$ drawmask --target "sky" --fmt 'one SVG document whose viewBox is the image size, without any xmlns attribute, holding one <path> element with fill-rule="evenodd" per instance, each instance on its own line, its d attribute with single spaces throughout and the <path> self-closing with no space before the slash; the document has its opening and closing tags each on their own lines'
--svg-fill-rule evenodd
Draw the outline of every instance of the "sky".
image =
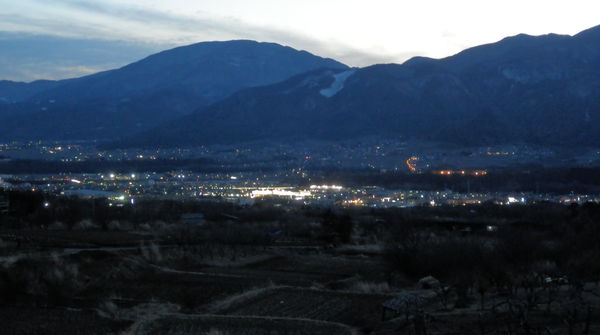
<svg viewBox="0 0 600 335">
<path fill-rule="evenodd" d="M 574 35 L 580 31 L 600 24 L 600 0 L 412 0 L 168 0 L 0 0 L 0 79 L 25 80 L 66 78 L 121 66 L 155 52 L 177 46 L 212 40 L 248 39 L 278 43 L 341 61 L 351 66 L 365 66 L 377 63 L 401 63 L 414 55 L 438 58 L 452 55 L 464 49 L 521 33 L 536 35 L 554 33 Z"/>
</svg>

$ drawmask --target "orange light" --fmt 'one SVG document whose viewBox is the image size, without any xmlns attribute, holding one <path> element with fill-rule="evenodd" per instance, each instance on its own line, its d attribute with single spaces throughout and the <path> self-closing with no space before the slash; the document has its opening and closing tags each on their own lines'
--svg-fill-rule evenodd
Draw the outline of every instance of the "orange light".
<svg viewBox="0 0 600 335">
<path fill-rule="evenodd" d="M 414 172 L 417 170 L 416 166 L 413 164 L 420 159 L 416 158 L 418 157 L 411 157 L 407 159 L 405 163 L 409 170 L 409 171 Z"/>
</svg>

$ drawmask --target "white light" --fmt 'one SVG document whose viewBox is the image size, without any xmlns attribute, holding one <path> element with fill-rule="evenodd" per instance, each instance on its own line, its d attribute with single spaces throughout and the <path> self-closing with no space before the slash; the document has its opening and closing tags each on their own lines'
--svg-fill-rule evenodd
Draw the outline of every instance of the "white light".
<svg viewBox="0 0 600 335">
<path fill-rule="evenodd" d="M 252 191 L 251 196 L 253 198 L 263 196 L 270 196 L 268 195 L 287 197 L 301 198 L 311 196 L 311 193 L 307 191 L 301 191 L 297 192 L 282 190 L 273 190 L 265 189 L 263 190 L 256 190 Z"/>
<path fill-rule="evenodd" d="M 137 177 L 136 176 L 135 174 L 131 174 L 131 177 L 132 179 Z"/>
<path fill-rule="evenodd" d="M 108 176 L 112 179 L 114 179 L 115 178 L 115 174 L 112 174 L 112 173 Z"/>
<path fill-rule="evenodd" d="M 337 185 L 311 185 L 310 188 L 313 189 L 319 189 L 330 190 L 328 189 L 336 190 L 340 190 L 344 187 Z"/>
<path fill-rule="evenodd" d="M 71 179 L 71 182 L 79 184 L 81 184 L 81 181 L 80 181 L 76 179 Z"/>
<path fill-rule="evenodd" d="M 48 208 L 50 206 L 49 202 L 44 202 L 43 206 L 46 208 Z"/>
</svg>

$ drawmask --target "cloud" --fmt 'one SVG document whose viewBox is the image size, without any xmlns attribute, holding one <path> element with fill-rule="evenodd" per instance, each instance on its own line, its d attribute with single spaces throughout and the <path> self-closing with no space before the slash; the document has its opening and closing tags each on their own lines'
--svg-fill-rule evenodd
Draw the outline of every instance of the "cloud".
<svg viewBox="0 0 600 335">
<path fill-rule="evenodd" d="M 68 77 L 69 78 L 87 75 L 96 73 L 107 69 L 103 68 L 95 67 L 90 66 L 78 65 L 73 66 L 60 66 L 56 67 L 56 71 L 62 73 L 64 77 Z"/>
<path fill-rule="evenodd" d="M 49 34 L 65 37 L 132 41 L 150 43 L 167 47 L 171 47 L 209 40 L 248 39 L 278 43 L 305 50 L 321 56 L 334 58 L 353 66 L 363 66 L 375 63 L 402 61 L 417 53 L 389 54 L 358 49 L 337 40 L 323 40 L 292 30 L 266 25 L 251 24 L 234 17 L 212 16 L 203 12 L 195 12 L 190 15 L 173 13 L 142 6 L 108 1 L 44 0 L 20 0 L 21 5 L 11 5 L 15 11 L 0 16 L 0 30 L 19 31 Z"/>
<path fill-rule="evenodd" d="M 97 67 L 91 67 L 78 65 L 76 66 L 41 67 L 37 64 L 24 64 L 14 72 L 13 78 L 5 78 L 8 79 L 13 79 L 18 80 L 24 78 L 28 81 L 44 79 L 73 78 L 80 77 L 106 70 L 109 68 Z"/>
<path fill-rule="evenodd" d="M 164 46 L 120 41 L 68 38 L 43 35 L 35 35 L 24 33 L 12 33 L 0 32 L 0 79 L 7 79 L 19 81 L 29 81 L 39 79 L 60 79 L 76 77 L 104 70 L 113 69 L 140 59 L 148 55 L 163 50 Z"/>
</svg>

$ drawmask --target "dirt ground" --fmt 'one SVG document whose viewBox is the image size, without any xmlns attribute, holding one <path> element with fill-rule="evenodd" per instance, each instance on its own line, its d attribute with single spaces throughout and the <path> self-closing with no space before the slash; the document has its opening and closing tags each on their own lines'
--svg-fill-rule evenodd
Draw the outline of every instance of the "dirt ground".
<svg viewBox="0 0 600 335">
<path fill-rule="evenodd" d="M 65 233 L 36 231 L 23 243 L 29 246 L 18 250 L 14 244 L 6 244 L 1 260 L 3 269 L 1 314 L 2 334 L 232 334 L 246 335 L 297 334 L 430 334 L 600 334 L 600 314 L 594 309 L 587 310 L 575 301 L 576 307 L 564 304 L 572 293 L 568 288 L 558 289 L 559 302 L 546 308 L 541 302 L 530 309 L 524 309 L 516 302 L 525 299 L 525 292 L 515 294 L 514 310 L 493 307 L 506 299 L 500 292 L 486 291 L 483 310 L 476 290 L 472 288 L 466 305 L 458 308 L 456 293 L 449 297 L 449 306 L 445 306 L 437 289 L 416 289 L 416 283 L 405 280 L 391 283 L 383 254 L 375 252 L 347 252 L 348 248 L 312 244 L 306 248 L 271 245 L 267 246 L 226 246 L 220 245 L 178 246 L 154 240 L 148 235 L 126 232 L 70 232 Z M 407 291 L 423 298 L 423 305 L 418 309 L 384 314 L 383 303 Z M 598 287 L 591 284 L 584 287 L 587 302 L 598 302 Z M 28 299 L 21 301 L 10 300 L 9 284 L 15 286 Z M 52 276 L 26 266 L 30 264 L 45 264 Z M 33 280 L 38 286 L 19 286 L 18 280 Z M 27 236 L 24 232 L 3 232 L 4 236 Z M 55 293 L 44 293 L 40 285 Z M 34 297 L 31 292 L 42 292 L 41 296 Z"/>
</svg>

